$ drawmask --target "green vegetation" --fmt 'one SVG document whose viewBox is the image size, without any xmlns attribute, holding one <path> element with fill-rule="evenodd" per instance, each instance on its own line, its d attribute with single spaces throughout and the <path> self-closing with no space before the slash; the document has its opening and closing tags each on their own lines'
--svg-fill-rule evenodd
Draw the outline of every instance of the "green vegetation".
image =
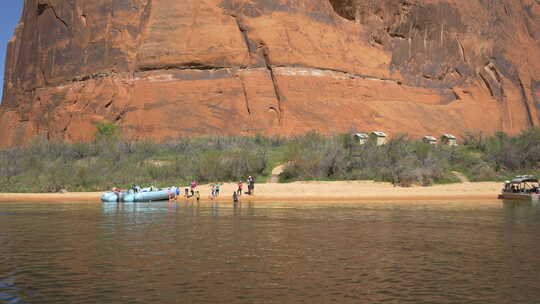
<svg viewBox="0 0 540 304">
<path fill-rule="evenodd" d="M 503 133 L 498 133 L 491 137 L 471 134 L 466 135 L 462 145 L 455 147 L 440 145 L 430 145 L 418 140 L 412 140 L 405 135 L 395 136 L 386 145 L 377 146 L 372 141 L 365 145 L 359 145 L 350 135 L 342 135 L 326 138 L 312 133 L 291 140 L 286 147 L 286 159 L 289 163 L 282 175 L 287 180 L 309 179 L 332 180 L 353 180 L 362 179 L 388 181 L 401 186 L 409 186 L 414 184 L 429 185 L 436 183 L 449 183 L 459 181 L 451 172 L 456 171 L 463 173 L 472 181 L 498 181 L 522 174 L 538 174 L 540 166 L 540 129 L 532 129 L 515 136 L 509 136 Z"/>
<path fill-rule="evenodd" d="M 121 138 L 121 133 L 118 127 L 114 123 L 108 122 L 101 122 L 96 125 L 95 139 L 99 142 L 108 141 L 112 141 L 117 140 Z"/>
<path fill-rule="evenodd" d="M 262 137 L 201 137 L 185 138 L 160 144 L 149 141 L 132 142 L 118 140 L 121 134 L 114 124 L 103 123 L 97 126 L 96 141 L 92 143 L 72 143 L 50 142 L 38 137 L 25 147 L 13 148 L 0 151 L 0 192 L 54 192 L 64 189 L 71 191 L 92 191 L 109 189 L 114 186 L 126 187 L 136 184 L 144 185 L 153 184 L 157 186 L 182 185 L 194 180 L 204 183 L 218 181 L 237 181 L 251 175 L 257 176 L 257 182 L 264 182 L 269 178 L 272 168 L 281 163 L 287 164 L 281 176 L 281 182 L 300 180 L 370 180 L 387 181 L 403 186 L 458 182 L 451 171 L 459 171 L 473 181 L 503 180 L 518 174 L 537 174 L 540 166 L 540 129 L 532 129 L 514 137 L 499 133 L 490 137 L 469 134 L 459 147 L 433 146 L 404 136 L 394 136 L 386 145 L 377 146 L 373 143 L 361 145 L 347 133 L 326 137 L 311 133 L 289 139 Z"/>
<path fill-rule="evenodd" d="M 60 143 L 48 142 L 42 139 L 36 139 L 25 148 L 13 148 L 0 152 L 0 190 L 6 192 L 55 192 L 65 188 L 71 191 L 91 191 L 109 189 L 114 186 L 126 187 L 134 184 L 163 186 L 185 184 L 195 179 L 200 182 L 219 181 L 228 181 L 244 179 L 249 175 L 262 175 L 267 165 L 267 142 L 259 143 L 255 140 L 247 137 L 209 138 L 188 138 L 169 143 L 158 144 L 148 141 L 137 142 L 97 140 L 93 143 Z"/>
</svg>

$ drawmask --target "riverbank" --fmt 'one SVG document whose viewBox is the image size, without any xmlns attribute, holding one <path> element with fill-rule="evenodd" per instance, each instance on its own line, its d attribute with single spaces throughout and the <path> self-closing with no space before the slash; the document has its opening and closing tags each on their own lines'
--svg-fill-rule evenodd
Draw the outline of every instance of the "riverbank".
<svg viewBox="0 0 540 304">
<path fill-rule="evenodd" d="M 303 181 L 301 182 L 256 184 L 255 195 L 251 196 L 243 194 L 240 199 L 244 201 L 292 201 L 296 202 L 307 201 L 338 201 L 379 200 L 461 200 L 496 199 L 501 187 L 501 183 L 495 182 L 483 182 L 437 185 L 426 187 L 395 187 L 389 183 L 366 181 Z M 53 202 L 67 201 L 96 202 L 100 200 L 101 192 L 69 192 L 67 193 L 0 193 L 0 201 L 11 201 Z M 231 200 L 232 193 L 236 188 L 236 184 L 229 183 L 222 186 L 219 201 L 227 202 Z M 210 185 L 201 185 L 199 189 L 201 196 L 201 201 L 210 201 Z"/>
</svg>

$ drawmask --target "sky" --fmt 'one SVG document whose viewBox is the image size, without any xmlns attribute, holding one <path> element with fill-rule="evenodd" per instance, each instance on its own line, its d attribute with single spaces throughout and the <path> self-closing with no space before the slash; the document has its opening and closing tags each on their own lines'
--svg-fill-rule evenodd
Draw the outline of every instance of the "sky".
<svg viewBox="0 0 540 304">
<path fill-rule="evenodd" d="M 0 96 L 2 96 L 4 77 L 4 69 L 6 52 L 7 42 L 11 39 L 16 26 L 20 18 L 21 13 L 24 2 L 24 0 L 1 0 L 0 9 L 0 85 Z"/>
</svg>

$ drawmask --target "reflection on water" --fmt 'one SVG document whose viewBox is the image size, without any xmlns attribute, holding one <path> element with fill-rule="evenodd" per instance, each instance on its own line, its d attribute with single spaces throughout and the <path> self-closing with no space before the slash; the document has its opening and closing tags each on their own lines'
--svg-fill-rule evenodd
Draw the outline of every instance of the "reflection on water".
<svg viewBox="0 0 540 304">
<path fill-rule="evenodd" d="M 540 218 L 540 202 L 520 201 L 503 201 L 503 205 L 505 217 L 505 221 L 508 223 L 516 223 L 525 222 L 538 223 L 538 219 Z"/>
<path fill-rule="evenodd" d="M 540 287 L 537 276 L 540 271 L 540 206 L 530 203 L 504 203 L 496 202 L 423 202 L 317 203 L 300 205 L 293 203 L 244 204 L 234 209 L 230 203 L 208 203 L 58 204 L 0 204 L 0 303 L 251 303 L 255 302 L 364 303 L 540 303 Z"/>
</svg>

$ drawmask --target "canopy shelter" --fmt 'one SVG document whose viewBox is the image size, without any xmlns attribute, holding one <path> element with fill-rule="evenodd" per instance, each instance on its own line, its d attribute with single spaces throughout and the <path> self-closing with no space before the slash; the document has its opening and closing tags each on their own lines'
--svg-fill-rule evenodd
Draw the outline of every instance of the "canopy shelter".
<svg viewBox="0 0 540 304">
<path fill-rule="evenodd" d="M 363 144 L 367 143 L 367 142 L 369 138 L 368 134 L 364 133 L 355 133 L 353 136 L 354 138 L 358 140 L 359 144 Z"/>
<path fill-rule="evenodd" d="M 447 134 L 443 134 L 441 138 L 441 142 L 445 145 L 452 146 L 457 146 L 457 140 L 456 136 L 455 136 L 451 134 L 445 133 Z"/>
<path fill-rule="evenodd" d="M 437 139 L 435 137 L 431 136 L 425 136 L 423 137 L 423 141 L 424 143 L 433 144 L 437 144 Z"/>
<path fill-rule="evenodd" d="M 516 184 L 525 183 L 537 183 L 539 182 L 538 179 L 534 178 L 530 176 L 518 176 L 510 181 L 510 183 Z"/>
<path fill-rule="evenodd" d="M 510 181 L 506 181 L 504 191 L 508 192 L 521 193 L 538 193 L 540 187 L 538 179 L 531 176 L 518 176 Z"/>
<path fill-rule="evenodd" d="M 380 146 L 386 144 L 386 142 L 387 134 L 383 132 L 379 131 L 372 131 L 369 136 L 373 139 L 377 146 Z"/>
</svg>

